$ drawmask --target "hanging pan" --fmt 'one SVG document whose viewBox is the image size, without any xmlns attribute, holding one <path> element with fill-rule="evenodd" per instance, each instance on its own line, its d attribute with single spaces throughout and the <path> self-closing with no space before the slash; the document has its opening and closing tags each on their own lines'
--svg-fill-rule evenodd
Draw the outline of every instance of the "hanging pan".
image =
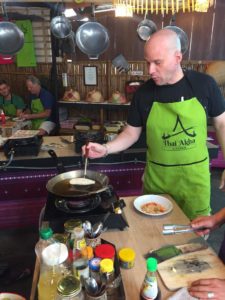
<svg viewBox="0 0 225 300">
<path fill-rule="evenodd" d="M 184 54 L 185 54 L 188 49 L 189 43 L 189 41 L 187 35 L 181 28 L 173 25 L 168 26 L 164 27 L 164 29 L 168 29 L 174 31 L 178 36 L 180 40 L 181 46 L 181 53 Z"/>
<path fill-rule="evenodd" d="M 24 34 L 14 23 L 6 21 L 2 21 L 1 23 L 0 21 L 0 54 L 5 55 L 14 55 L 23 47 L 24 43 Z"/>
<path fill-rule="evenodd" d="M 147 41 L 153 33 L 157 31 L 157 27 L 155 23 L 152 21 L 148 19 L 146 19 L 146 15 L 145 13 L 145 18 L 138 24 L 137 31 L 138 35 L 142 40 Z"/>
<path fill-rule="evenodd" d="M 65 38 L 69 37 L 72 31 L 72 26 L 70 20 L 68 19 L 64 16 L 56 16 L 51 20 L 51 24 L 50 26 L 52 34 L 57 38 L 61 39 L 65 39 Z"/>
<path fill-rule="evenodd" d="M 109 37 L 107 29 L 101 24 L 97 22 L 93 21 L 91 21 L 83 24 L 77 29 L 76 36 L 76 44 L 81 51 L 87 55 L 88 55 L 89 59 L 98 59 L 99 55 L 106 51 L 109 45 Z"/>
</svg>

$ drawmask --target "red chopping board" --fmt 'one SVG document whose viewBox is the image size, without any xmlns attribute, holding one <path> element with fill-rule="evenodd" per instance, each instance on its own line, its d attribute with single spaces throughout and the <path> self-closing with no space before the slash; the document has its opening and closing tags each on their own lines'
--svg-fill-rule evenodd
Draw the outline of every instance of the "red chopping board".
<svg viewBox="0 0 225 300">
<path fill-rule="evenodd" d="M 203 250 L 202 250 L 177 256 L 167 260 L 158 264 L 158 271 L 163 282 L 168 289 L 172 291 L 176 290 L 180 288 L 189 286 L 194 281 L 200 279 L 212 278 L 216 278 L 225 279 L 225 266 L 212 249 L 208 248 Z"/>
</svg>

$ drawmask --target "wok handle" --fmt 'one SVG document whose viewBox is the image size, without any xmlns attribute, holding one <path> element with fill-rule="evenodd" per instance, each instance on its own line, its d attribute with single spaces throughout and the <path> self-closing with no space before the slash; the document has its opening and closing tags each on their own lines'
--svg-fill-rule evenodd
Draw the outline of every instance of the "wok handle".
<svg viewBox="0 0 225 300">
<path fill-rule="evenodd" d="M 56 166 L 59 173 L 60 174 L 65 172 L 65 169 L 63 164 L 62 161 L 60 161 L 54 150 L 50 149 L 51 150 L 48 150 L 49 155 L 53 158 L 56 163 Z"/>
</svg>

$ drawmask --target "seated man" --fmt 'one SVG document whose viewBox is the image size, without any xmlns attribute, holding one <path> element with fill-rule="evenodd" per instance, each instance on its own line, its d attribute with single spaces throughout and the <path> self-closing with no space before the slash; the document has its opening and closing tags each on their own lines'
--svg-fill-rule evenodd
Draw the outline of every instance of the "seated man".
<svg viewBox="0 0 225 300">
<path fill-rule="evenodd" d="M 21 115 L 22 119 L 31 120 L 32 124 L 32 130 L 39 130 L 39 135 L 48 135 L 54 130 L 57 125 L 58 121 L 58 114 L 57 103 L 55 99 L 51 93 L 42 87 L 38 78 L 32 75 L 27 77 L 26 84 L 27 88 L 30 93 L 30 100 L 31 100 L 29 112 L 30 113 L 26 112 Z"/>
<path fill-rule="evenodd" d="M 6 116 L 13 117 L 19 117 L 25 107 L 25 104 L 23 100 L 20 96 L 13 94 L 10 87 L 5 80 L 0 80 L 0 106 L 3 110 Z"/>
</svg>

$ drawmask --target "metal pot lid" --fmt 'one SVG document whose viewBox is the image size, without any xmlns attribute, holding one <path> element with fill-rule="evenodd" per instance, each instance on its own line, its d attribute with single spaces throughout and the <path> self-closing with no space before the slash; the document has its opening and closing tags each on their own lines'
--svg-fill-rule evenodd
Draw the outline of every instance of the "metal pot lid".
<svg viewBox="0 0 225 300">
<path fill-rule="evenodd" d="M 83 53 L 87 54 L 90 59 L 98 59 L 99 55 L 106 51 L 109 45 L 109 37 L 107 29 L 101 24 L 97 22 L 86 22 L 79 27 L 76 33 L 76 43 L 78 47 Z"/>
<path fill-rule="evenodd" d="M 24 43 L 24 34 L 14 23 L 6 21 L 2 21 L 1 23 L 0 21 L 0 54 L 5 55 L 13 55 L 15 54 L 23 47 Z"/>
<path fill-rule="evenodd" d="M 188 49 L 189 45 L 189 42 L 187 34 L 179 27 L 171 25 L 169 26 L 167 26 L 163 28 L 168 29 L 174 31 L 178 36 L 180 40 L 181 44 L 181 50 L 182 54 L 185 54 Z"/>
<path fill-rule="evenodd" d="M 148 19 L 143 19 L 138 25 L 137 32 L 139 36 L 142 40 L 147 41 L 153 33 L 157 31 L 157 27 L 155 23 L 152 21 Z"/>
<path fill-rule="evenodd" d="M 72 31 L 72 26 L 70 20 L 68 19 L 64 16 L 56 16 L 58 17 L 54 17 L 51 21 L 51 31 L 53 35 L 57 38 L 63 39 L 69 37 Z"/>
</svg>

